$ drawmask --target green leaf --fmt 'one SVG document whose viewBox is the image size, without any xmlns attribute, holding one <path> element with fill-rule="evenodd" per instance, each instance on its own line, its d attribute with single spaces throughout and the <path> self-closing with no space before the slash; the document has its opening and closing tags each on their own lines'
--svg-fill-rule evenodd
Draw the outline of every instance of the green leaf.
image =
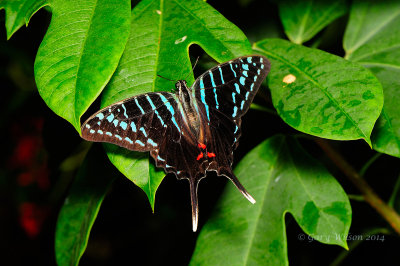
<svg viewBox="0 0 400 266">
<path fill-rule="evenodd" d="M 343 46 L 346 52 L 346 58 L 356 61 L 364 61 L 369 60 L 378 55 L 378 58 L 382 60 L 383 54 L 391 54 L 398 52 L 399 35 L 400 29 L 398 26 L 400 22 L 400 2 L 391 0 L 382 2 L 378 0 L 355 0 L 351 7 L 350 16 L 343 40 Z M 395 60 L 394 56 L 386 56 L 385 59 L 390 60 Z"/>
<path fill-rule="evenodd" d="M 5 23 L 7 35 L 7 39 L 10 39 L 13 34 L 20 28 L 24 25 L 28 25 L 31 17 L 41 8 L 46 5 L 46 0 L 3 0 L 0 4 L 0 10 L 5 8 L 6 14 L 6 21 Z"/>
<path fill-rule="evenodd" d="M 111 184 L 114 179 L 115 173 L 112 167 L 98 163 L 106 159 L 99 158 L 100 150 L 93 147 L 89 152 L 86 158 L 78 172 L 76 179 L 73 183 L 69 193 L 59 214 L 56 230 L 55 246 L 57 265 L 78 265 L 79 261 L 85 250 L 91 229 L 96 218 L 102 202 Z"/>
<path fill-rule="evenodd" d="M 248 203 L 235 189 L 233 185 L 228 185 L 211 218 L 201 230 L 191 262 L 192 265 L 288 265 L 285 220 L 286 213 L 291 213 L 304 232 L 320 242 L 327 244 L 335 244 L 347 248 L 346 238 L 351 222 L 351 209 L 349 201 L 344 191 L 338 183 L 321 164 L 302 149 L 295 139 L 282 136 L 275 136 L 263 142 L 245 156 L 236 168 L 235 172 L 240 180 L 257 201 L 254 205 Z M 299 234 L 298 239 L 307 241 L 307 236 Z"/>
<path fill-rule="evenodd" d="M 117 167 L 119 171 L 123 174 L 130 180 L 142 189 L 146 194 L 148 198 L 153 212 L 154 212 L 155 198 L 156 191 L 158 188 L 165 175 L 164 171 L 162 169 L 156 168 L 153 162 L 148 153 L 133 152 L 129 150 L 110 144 L 104 144 L 105 148 L 107 152 L 108 157 L 113 164 Z"/>
<path fill-rule="evenodd" d="M 49 4 L 52 10 L 52 20 L 48 30 L 40 46 L 35 62 L 35 77 L 39 92 L 46 103 L 54 112 L 67 120 L 80 132 L 80 117 L 100 93 L 108 82 L 116 68 L 125 46 L 129 34 L 130 0 L 50 0 Z"/>
<path fill-rule="evenodd" d="M 393 156 L 400 157 L 400 105 L 398 104 L 400 100 L 400 83 L 399 79 L 400 73 L 400 29 L 398 25 L 400 24 L 400 2 L 396 1 L 354 1 L 351 10 L 349 22 L 346 29 L 343 45 L 346 52 L 346 57 L 350 60 L 358 62 L 371 70 L 378 78 L 382 84 L 385 98 L 382 113 L 374 129 L 372 136 L 372 144 L 374 149 L 380 152 L 388 154 Z"/>
<path fill-rule="evenodd" d="M 300 44 L 311 39 L 326 26 L 336 19 L 344 15 L 347 11 L 346 0 L 337 0 L 319 1 L 309 0 L 305 1 L 287 0 L 282 1 L 278 1 L 279 14 L 286 34 L 291 41 L 295 43 Z"/>
<path fill-rule="evenodd" d="M 110 82 L 104 91 L 102 99 L 102 107 L 142 93 L 156 91 L 167 91 L 175 89 L 174 82 L 157 77 L 157 74 L 167 78 L 175 80 L 187 78 L 189 86 L 194 80 L 188 51 L 191 44 L 197 44 L 216 60 L 220 62 L 229 60 L 242 55 L 252 54 L 251 46 L 245 35 L 235 26 L 209 5 L 203 1 L 177 1 L 143 0 L 132 10 L 131 33 L 126 48 L 115 73 Z M 109 157 L 113 164 L 126 176 L 145 191 L 154 210 L 154 199 L 156 190 L 164 175 L 163 171 L 156 171 L 152 168 L 153 163 L 148 160 L 149 156 L 129 151 L 110 145 L 106 145 Z"/>
<path fill-rule="evenodd" d="M 384 95 L 384 106 L 381 115 L 376 124 L 372 133 L 372 144 L 374 149 L 380 152 L 395 156 L 400 158 L 400 81 L 400 69 L 389 69 L 384 67 L 374 66 L 367 67 L 373 72 L 382 83 Z"/>
<path fill-rule="evenodd" d="M 268 83 L 271 90 L 273 103 L 278 113 L 285 122 L 296 129 L 309 134 L 325 138 L 339 140 L 348 140 L 363 139 L 370 144 L 370 135 L 375 122 L 380 114 L 383 103 L 383 96 L 381 84 L 372 73 L 360 65 L 317 49 L 313 49 L 298 45 L 279 39 L 266 39 L 255 44 L 255 50 L 266 56 L 271 60 L 271 71 L 268 77 Z"/>
</svg>

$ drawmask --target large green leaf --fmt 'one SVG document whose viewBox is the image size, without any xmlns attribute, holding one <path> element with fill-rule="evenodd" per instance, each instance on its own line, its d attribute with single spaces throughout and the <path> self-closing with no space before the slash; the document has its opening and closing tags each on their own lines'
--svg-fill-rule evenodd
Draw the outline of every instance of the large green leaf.
<svg viewBox="0 0 400 266">
<path fill-rule="evenodd" d="M 292 0 L 277 1 L 278 4 L 280 17 L 286 34 L 291 41 L 295 43 L 300 44 L 310 39 L 333 21 L 346 13 L 347 9 L 346 0 L 327 0 L 323 1 L 313 0 L 302 1 Z"/>
<path fill-rule="evenodd" d="M 210 219 L 201 230 L 191 262 L 192 265 L 288 265 L 285 220 L 286 213 L 291 213 L 304 232 L 323 243 L 334 244 L 347 248 L 346 238 L 337 236 L 347 235 L 351 221 L 351 208 L 347 196 L 336 180 L 327 171 L 322 165 L 302 149 L 296 140 L 282 136 L 275 136 L 263 142 L 245 156 L 236 168 L 235 172 L 240 180 L 257 201 L 254 205 L 250 204 L 235 190 L 234 186 L 229 185 L 223 195 Z M 302 234 L 298 236 L 300 240 L 304 239 Z"/>
<path fill-rule="evenodd" d="M 94 146 L 87 156 L 81 167 L 59 214 L 56 230 L 55 246 L 57 265 L 78 265 L 79 261 L 85 250 L 91 229 L 95 220 L 104 197 L 114 179 L 115 173 L 111 165 L 98 164 L 105 158 L 99 158 L 99 150 Z"/>
<path fill-rule="evenodd" d="M 349 22 L 346 30 L 343 45 L 346 52 L 346 56 L 349 60 L 356 61 L 370 69 L 378 78 L 381 82 L 383 86 L 385 101 L 382 113 L 374 130 L 372 136 L 372 143 L 375 150 L 398 157 L 400 157 L 400 105 L 398 104 L 400 100 L 400 26 L 400 1 L 370 1 L 354 1 L 351 10 Z"/>
<path fill-rule="evenodd" d="M 346 57 L 355 61 L 363 61 L 368 60 L 377 55 L 392 53 L 398 53 L 398 43 L 400 28 L 398 27 L 400 19 L 400 2 L 396 0 L 381 1 L 379 0 L 355 0 L 351 6 L 350 17 L 343 40 L 343 45 L 346 52 Z M 389 60 L 394 58 L 386 55 L 385 59 Z M 382 55 L 377 58 L 382 59 Z"/>
<path fill-rule="evenodd" d="M 278 39 L 266 39 L 255 44 L 255 50 L 267 56 L 271 61 L 271 71 L 268 77 L 268 82 L 272 95 L 273 103 L 278 113 L 286 123 L 298 130 L 316 136 L 338 140 L 346 140 L 363 139 L 370 144 L 370 135 L 375 122 L 379 116 L 383 105 L 383 95 L 381 85 L 377 79 L 370 71 L 356 63 L 350 62 L 340 57 L 315 49 L 308 48 Z"/>
<path fill-rule="evenodd" d="M 41 8 L 46 5 L 47 0 L 2 0 L 0 3 L 0 10 L 5 8 L 6 14 L 6 21 L 5 23 L 7 35 L 7 39 L 10 39 L 13 34 L 20 28 L 24 25 L 28 25 L 31 17 Z"/>
<path fill-rule="evenodd" d="M 188 78 L 189 85 L 194 81 L 191 64 L 188 52 L 190 44 L 198 44 L 210 55 L 218 61 L 226 61 L 239 56 L 253 53 L 252 52 L 250 43 L 242 32 L 208 4 L 200 0 L 192 1 L 162 0 L 143 0 L 132 10 L 131 33 L 119 65 L 115 73 L 103 94 L 102 103 L 103 107 L 138 94 L 154 91 L 168 91 L 174 89 L 174 82 L 157 77 L 157 74 L 173 80 Z M 154 199 L 156 190 L 164 175 L 163 171 L 157 171 L 149 165 L 148 155 L 145 156 L 110 145 L 106 145 L 109 157 L 115 166 L 126 176 L 145 191 L 150 201 L 152 208 L 154 208 Z"/>
<path fill-rule="evenodd" d="M 130 7 L 130 0 L 49 0 L 49 4 L 52 10 L 52 20 L 48 30 L 40 46 L 35 62 L 35 78 L 40 94 L 48 106 L 56 113 L 67 120 L 80 132 L 80 117 L 100 93 L 108 82 L 117 66 L 119 60 L 122 54 L 129 35 Z"/>
<path fill-rule="evenodd" d="M 400 81 L 400 69 L 393 69 L 377 66 L 367 66 L 377 77 L 381 82 L 384 89 L 384 98 L 385 98 L 383 110 L 376 124 L 372 133 L 372 140 L 373 148 L 380 152 L 395 156 L 400 158 Z"/>
</svg>

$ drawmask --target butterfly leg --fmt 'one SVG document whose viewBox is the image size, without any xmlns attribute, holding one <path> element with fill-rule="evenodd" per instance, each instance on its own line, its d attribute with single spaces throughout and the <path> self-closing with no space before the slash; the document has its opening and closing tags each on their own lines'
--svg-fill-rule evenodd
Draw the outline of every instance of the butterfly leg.
<svg viewBox="0 0 400 266">
<path fill-rule="evenodd" d="M 198 223 L 198 215 L 199 211 L 198 206 L 198 197 L 197 193 L 199 181 L 198 179 L 191 178 L 189 179 L 190 187 L 191 200 L 192 212 L 192 226 L 193 232 L 196 232 L 197 231 Z"/>
</svg>

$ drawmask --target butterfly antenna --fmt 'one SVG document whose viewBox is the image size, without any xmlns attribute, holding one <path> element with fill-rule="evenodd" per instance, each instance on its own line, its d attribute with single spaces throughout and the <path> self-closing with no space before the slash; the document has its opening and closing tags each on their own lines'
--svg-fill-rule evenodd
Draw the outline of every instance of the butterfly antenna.
<svg viewBox="0 0 400 266">
<path fill-rule="evenodd" d="M 192 70 L 193 72 L 198 62 L 199 58 L 199 55 L 196 59 L 194 66 L 193 65 Z"/>
<path fill-rule="evenodd" d="M 196 59 L 195 63 L 192 68 L 192 72 L 193 72 L 198 62 L 199 58 L 199 55 Z M 190 74 L 190 72 L 185 78 L 184 80 L 188 79 L 187 78 Z"/>
<path fill-rule="evenodd" d="M 235 175 L 234 177 L 233 173 L 229 178 L 239 190 L 247 200 L 248 200 L 253 204 L 257 203 L 256 202 L 256 201 L 247 191 L 239 181 Z"/>
<path fill-rule="evenodd" d="M 198 201 L 197 190 L 199 181 L 194 179 L 189 179 L 190 187 L 191 200 L 192 212 L 192 226 L 193 232 L 196 232 L 197 231 L 198 223 L 198 215 L 199 211 L 198 206 Z"/>
<path fill-rule="evenodd" d="M 169 79 L 157 74 L 158 77 L 165 79 L 169 81 L 177 82 L 177 80 L 173 80 Z"/>
</svg>

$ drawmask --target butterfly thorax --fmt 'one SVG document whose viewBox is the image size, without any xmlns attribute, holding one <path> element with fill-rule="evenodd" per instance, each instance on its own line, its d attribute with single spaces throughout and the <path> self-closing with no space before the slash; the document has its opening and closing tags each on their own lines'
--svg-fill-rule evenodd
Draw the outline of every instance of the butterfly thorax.
<svg viewBox="0 0 400 266">
<path fill-rule="evenodd" d="M 185 120 L 187 126 L 190 130 L 193 135 L 198 139 L 199 139 L 201 135 L 201 120 L 199 116 L 198 112 L 196 112 L 195 101 L 191 97 L 191 91 L 187 84 L 185 80 L 180 80 L 175 84 L 177 91 L 177 95 L 182 106 L 182 111 L 181 109 L 183 115 L 186 119 Z"/>
</svg>

